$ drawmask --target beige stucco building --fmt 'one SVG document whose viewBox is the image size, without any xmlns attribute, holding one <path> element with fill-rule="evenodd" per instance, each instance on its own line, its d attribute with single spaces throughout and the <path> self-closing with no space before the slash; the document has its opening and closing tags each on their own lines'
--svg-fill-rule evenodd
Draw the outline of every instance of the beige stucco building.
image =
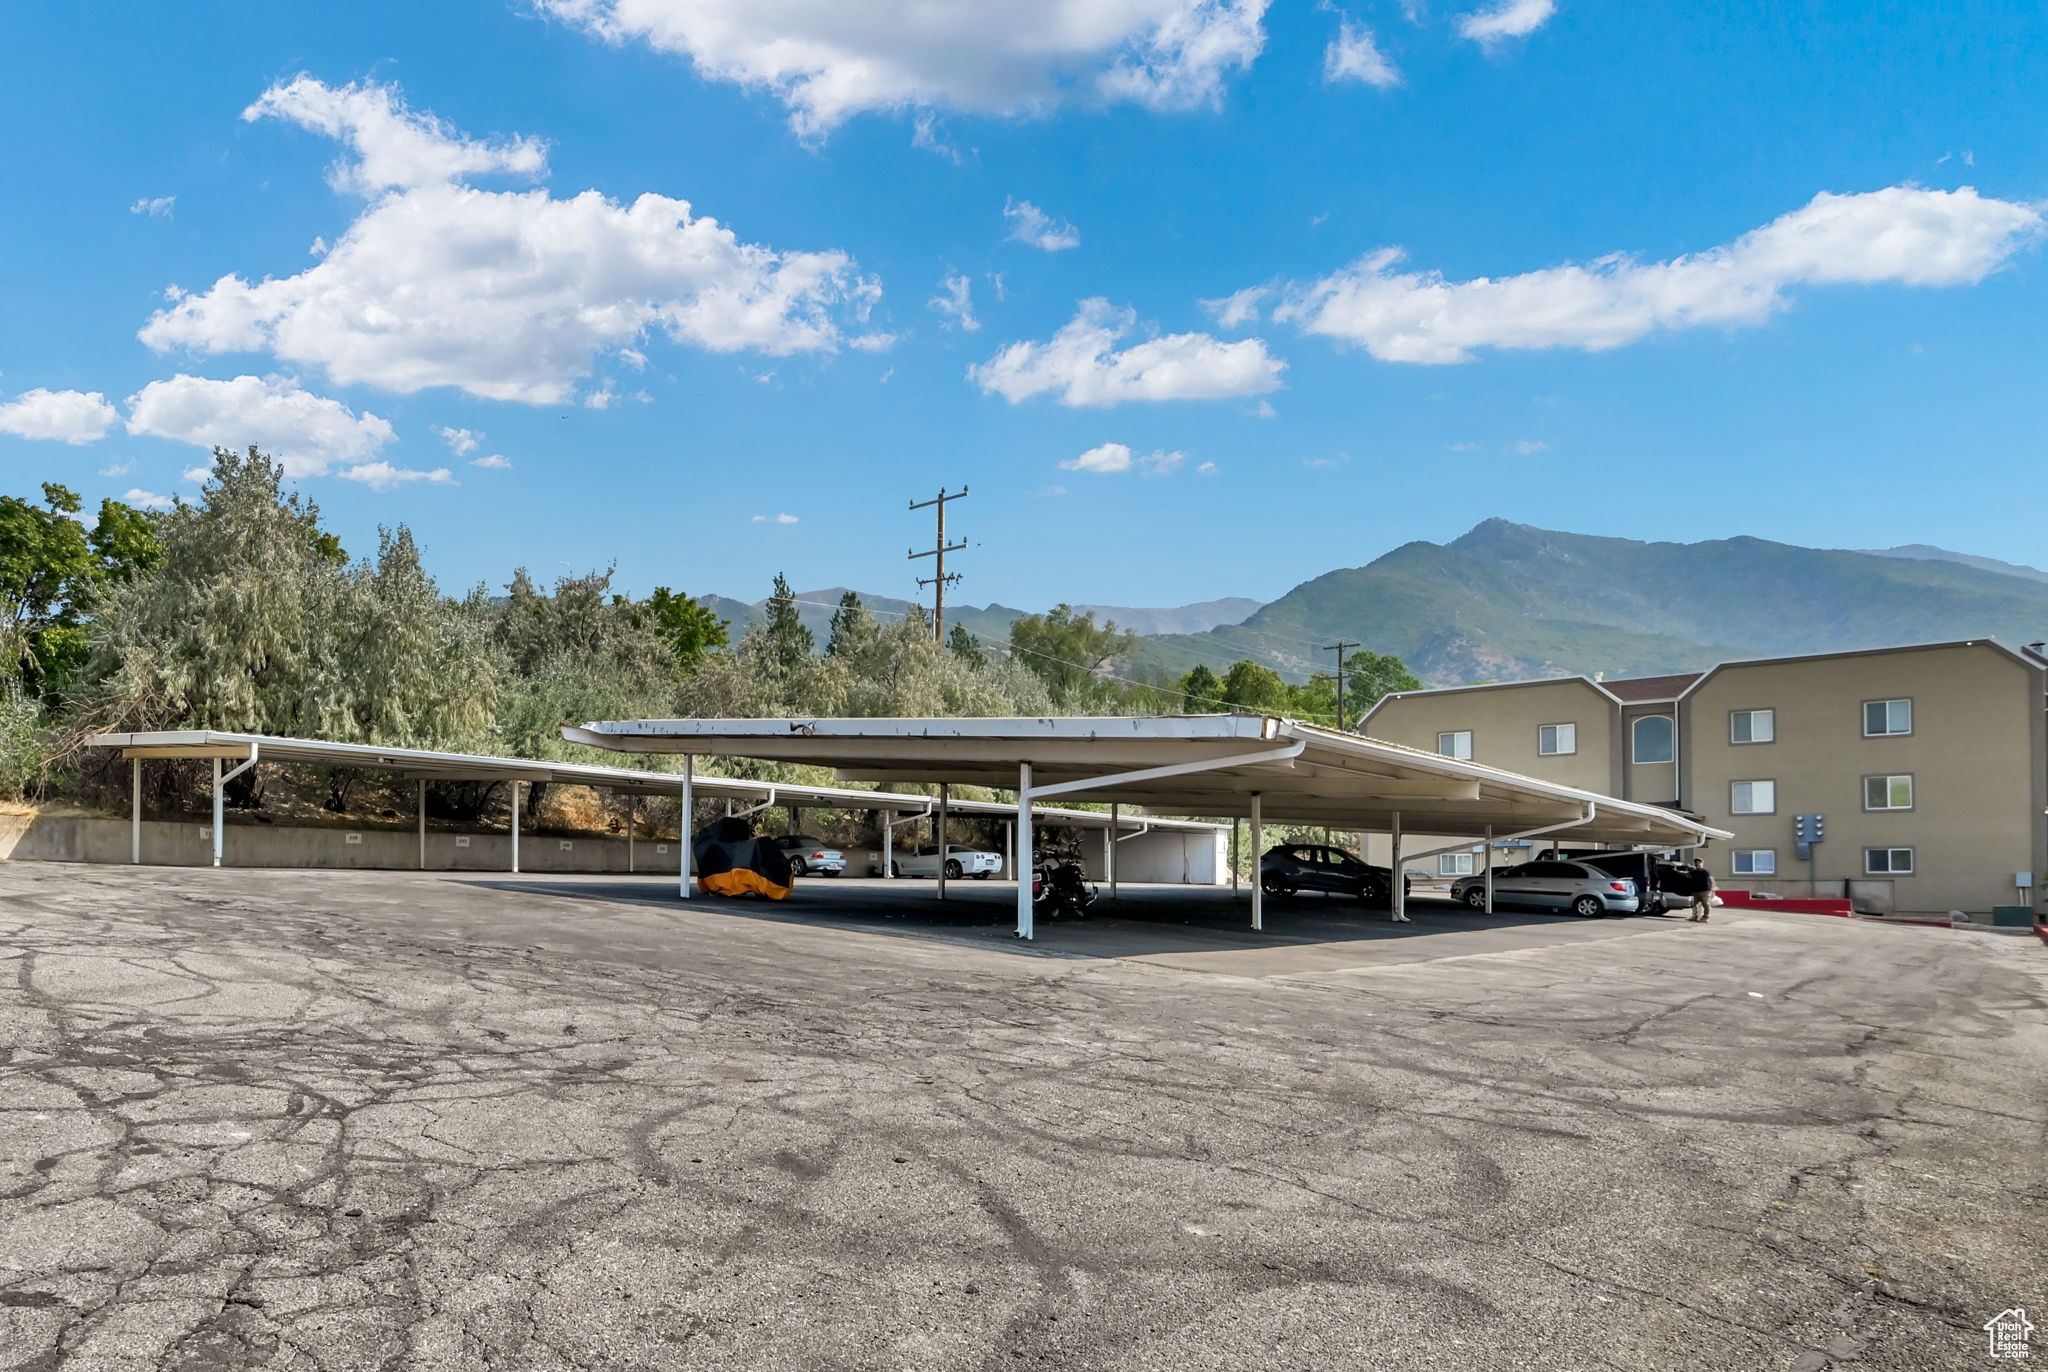
<svg viewBox="0 0 2048 1372">
<path fill-rule="evenodd" d="M 1849 894 L 1860 909 L 1889 912 L 1989 911 L 1993 906 L 2039 905 L 2048 864 L 2048 657 L 1980 639 L 1875 650 L 1720 663 L 1704 672 L 1610 681 L 1579 677 L 1412 692 L 1382 699 L 1362 723 L 1369 735 L 1642 802 L 1675 805 L 1736 836 L 1701 853 L 1721 884 L 1793 896 Z M 1800 815 L 1818 815 L 1821 837 L 1803 856 L 1796 832 Z"/>
</svg>

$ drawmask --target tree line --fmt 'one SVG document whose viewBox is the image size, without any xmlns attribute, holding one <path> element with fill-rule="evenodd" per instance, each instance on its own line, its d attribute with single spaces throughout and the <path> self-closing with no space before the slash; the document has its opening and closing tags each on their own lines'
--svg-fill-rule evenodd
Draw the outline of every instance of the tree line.
<svg viewBox="0 0 2048 1372">
<path fill-rule="evenodd" d="M 199 497 L 158 512 L 106 499 L 88 524 L 78 495 L 53 482 L 40 500 L 0 498 L 0 696 L 0 793 L 61 788 L 87 764 L 77 745 L 90 732 L 194 728 L 543 758 L 575 754 L 557 732 L 562 721 L 642 717 L 967 716 L 1254 711 L 1328 720 L 1334 713 L 1334 682 L 1326 673 L 1299 685 L 1248 659 L 1217 673 L 1200 666 L 1176 680 L 1123 668 L 1137 648 L 1137 636 L 1066 606 L 1016 620 L 1005 643 L 979 642 L 959 624 L 941 646 L 921 608 L 884 623 L 850 591 L 841 598 L 822 646 L 804 623 L 787 580 L 778 575 L 761 619 L 733 642 L 729 624 L 689 595 L 664 586 L 639 599 L 614 591 L 609 568 L 539 584 L 521 567 L 497 595 L 483 587 L 446 595 L 424 569 L 414 535 L 404 526 L 380 530 L 375 553 L 353 558 L 321 523 L 317 505 L 285 486 L 281 467 L 253 448 L 218 451 Z M 1397 660 L 1361 652 L 1348 664 L 1359 709 L 1385 691 L 1418 686 Z M 761 764 L 745 771 L 769 777 L 791 770 Z"/>
</svg>

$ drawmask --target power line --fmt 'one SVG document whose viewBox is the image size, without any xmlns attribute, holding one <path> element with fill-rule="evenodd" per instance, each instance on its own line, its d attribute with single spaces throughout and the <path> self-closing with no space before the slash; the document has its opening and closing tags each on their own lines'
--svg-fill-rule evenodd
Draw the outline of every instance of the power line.
<svg viewBox="0 0 2048 1372">
<path fill-rule="evenodd" d="M 1344 727 L 1344 689 L 1347 672 L 1344 663 L 1344 654 L 1347 649 L 1362 647 L 1359 642 L 1340 641 L 1336 643 L 1323 645 L 1321 651 L 1333 651 L 1336 655 L 1335 692 L 1336 710 L 1336 727 L 1341 732 Z"/>
</svg>

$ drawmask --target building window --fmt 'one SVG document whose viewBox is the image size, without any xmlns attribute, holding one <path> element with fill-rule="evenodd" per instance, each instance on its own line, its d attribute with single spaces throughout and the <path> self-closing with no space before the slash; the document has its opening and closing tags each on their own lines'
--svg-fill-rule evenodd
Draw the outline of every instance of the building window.
<svg viewBox="0 0 2048 1372">
<path fill-rule="evenodd" d="M 1476 854 L 1469 852 L 1462 853 L 1448 853 L 1439 855 L 1439 876 L 1464 876 L 1473 875 L 1476 871 Z"/>
<path fill-rule="evenodd" d="M 1746 780 L 1732 782 L 1730 793 L 1730 813 L 1738 815 L 1766 815 L 1775 813 L 1775 780 Z"/>
<path fill-rule="evenodd" d="M 1914 850 L 1910 848 L 1866 848 L 1864 852 L 1866 873 L 1873 875 L 1911 875 L 1914 871 Z"/>
<path fill-rule="evenodd" d="M 1539 725 L 1539 754 L 1548 756 L 1576 754 L 1576 723 L 1558 724 Z"/>
<path fill-rule="evenodd" d="M 1871 811 L 1886 810 L 1907 810 L 1913 808 L 1913 777 L 1908 774 L 1864 777 L 1864 808 Z"/>
<path fill-rule="evenodd" d="M 1470 760 L 1472 756 L 1472 731 L 1467 731 L 1439 732 L 1437 739 L 1437 750 L 1440 755 L 1461 760 Z"/>
<path fill-rule="evenodd" d="M 1730 742 L 1736 744 L 1768 743 L 1774 741 L 1774 710 L 1768 709 L 1731 711 Z"/>
<path fill-rule="evenodd" d="M 1634 763 L 1671 763 L 1674 759 L 1674 726 L 1671 716 L 1651 715 L 1638 718 L 1632 726 L 1632 755 Z"/>
<path fill-rule="evenodd" d="M 1734 850 L 1732 854 L 1732 870 L 1737 875 L 1766 876 L 1775 874 L 1775 850 L 1767 849 Z"/>
<path fill-rule="evenodd" d="M 1870 737 L 1904 735 L 1913 733 L 1912 699 L 1871 700 L 1864 703 L 1864 735 Z"/>
</svg>

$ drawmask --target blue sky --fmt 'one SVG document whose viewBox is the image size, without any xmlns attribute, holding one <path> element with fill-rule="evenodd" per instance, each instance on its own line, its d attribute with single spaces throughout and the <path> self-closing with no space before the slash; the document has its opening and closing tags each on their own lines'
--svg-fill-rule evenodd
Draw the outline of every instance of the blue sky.
<svg viewBox="0 0 2048 1372">
<path fill-rule="evenodd" d="M 186 493 L 211 441 L 281 451 L 352 550 L 371 549 L 378 523 L 410 522 L 449 589 L 616 563 L 621 584 L 759 597 L 772 575 L 909 596 L 930 526 L 907 502 L 966 481 L 964 600 L 1170 604 L 1238 593 L 1264 598 L 1412 539 L 1446 540 L 1489 515 L 1582 532 L 1685 540 L 1747 534 L 1830 547 L 1923 541 L 2038 564 L 2042 431 L 2048 24 L 2031 4 L 1647 6 L 1568 0 L 1316 4 L 1251 0 L 933 0 L 914 24 L 891 6 L 792 0 L 490 0 L 464 5 L 127 7 L 116 22 L 61 7 L 12 7 L 0 24 L 0 461 L 11 493 L 59 478 L 91 496 Z"/>
</svg>

